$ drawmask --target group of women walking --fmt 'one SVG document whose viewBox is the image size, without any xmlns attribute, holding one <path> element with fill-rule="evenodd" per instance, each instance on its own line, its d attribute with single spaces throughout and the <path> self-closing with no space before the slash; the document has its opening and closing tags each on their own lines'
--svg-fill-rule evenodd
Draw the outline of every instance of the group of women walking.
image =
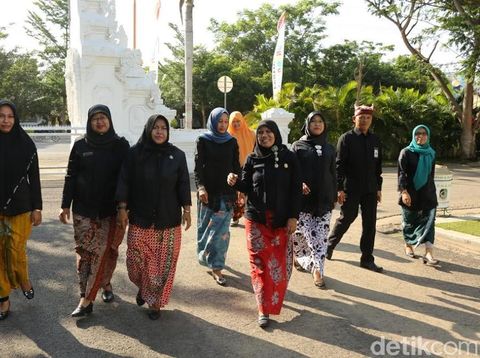
<svg viewBox="0 0 480 358">
<path fill-rule="evenodd" d="M 252 285 L 258 307 L 258 326 L 267 327 L 271 316 L 280 313 L 294 262 L 299 270 L 310 272 L 315 286 L 325 289 L 324 268 L 332 210 L 337 199 L 335 148 L 327 142 L 327 123 L 320 112 L 310 112 L 303 126 L 304 135 L 288 149 L 275 122 L 270 120 L 262 120 L 253 134 L 240 112 L 229 114 L 225 108 L 215 108 L 209 115 L 206 132 L 197 139 L 194 171 L 197 190 L 197 253 L 199 263 L 209 268 L 209 272 L 217 284 L 224 286 L 228 283 L 223 273 L 230 239 L 230 228 L 244 215 Z M 127 274 L 137 288 L 136 303 L 140 306 L 148 304 L 148 317 L 154 320 L 160 318 L 160 309 L 168 303 L 173 284 L 181 243 L 181 224 L 187 230 L 191 225 L 191 206 L 190 183 L 185 153 L 169 142 L 169 122 L 162 114 L 149 117 L 138 143 L 129 148 L 128 142 L 115 133 L 109 107 L 96 104 L 89 109 L 85 136 L 74 144 L 70 154 L 59 218 L 62 223 L 73 222 L 80 301 L 71 315 L 77 318 L 91 313 L 98 291 L 102 290 L 102 300 L 108 303 L 115 299 L 112 277 L 117 262 L 118 250 L 127 228 Z M 26 245 L 32 226 L 40 224 L 42 206 L 38 162 L 35 145 L 21 127 L 13 103 L 0 100 L 0 321 L 8 317 L 10 310 L 9 292 L 19 286 L 28 300 L 34 298 L 34 291 L 28 277 Z M 406 254 L 412 257 L 415 246 L 426 242 L 427 251 L 424 259 L 427 264 L 435 264 L 432 254 L 433 230 L 436 202 L 433 174 L 435 154 L 429 145 L 430 132 L 424 125 L 414 128 L 412 143 L 401 152 L 399 160 L 399 187 L 403 218 Z"/>
</svg>

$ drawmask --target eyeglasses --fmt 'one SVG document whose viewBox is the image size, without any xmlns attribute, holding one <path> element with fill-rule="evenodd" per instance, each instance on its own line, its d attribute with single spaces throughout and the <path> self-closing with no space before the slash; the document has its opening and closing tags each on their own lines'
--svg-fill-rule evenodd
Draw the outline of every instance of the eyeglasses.
<svg viewBox="0 0 480 358">
<path fill-rule="evenodd" d="M 415 136 L 426 136 L 427 134 L 427 132 L 417 132 L 416 131 Z"/>
</svg>

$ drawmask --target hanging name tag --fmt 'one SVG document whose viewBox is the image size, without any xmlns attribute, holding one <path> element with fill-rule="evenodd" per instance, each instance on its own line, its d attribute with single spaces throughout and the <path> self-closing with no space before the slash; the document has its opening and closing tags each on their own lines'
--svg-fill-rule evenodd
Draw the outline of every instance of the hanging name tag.
<svg viewBox="0 0 480 358">
<path fill-rule="evenodd" d="M 376 146 L 374 149 L 374 158 L 379 158 L 379 150 Z"/>
</svg>

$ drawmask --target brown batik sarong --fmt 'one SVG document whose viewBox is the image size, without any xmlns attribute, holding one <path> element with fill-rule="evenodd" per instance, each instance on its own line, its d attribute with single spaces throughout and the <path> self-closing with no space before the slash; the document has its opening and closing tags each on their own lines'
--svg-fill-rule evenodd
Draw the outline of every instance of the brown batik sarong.
<svg viewBox="0 0 480 358">
<path fill-rule="evenodd" d="M 77 254 L 77 270 L 81 296 L 85 297 L 87 300 L 94 301 L 99 289 L 109 284 L 116 266 L 118 255 L 118 248 L 122 241 L 125 233 L 125 230 L 116 225 L 115 215 L 104 219 L 92 219 L 76 214 L 73 215 L 74 236 L 76 245 L 75 250 Z"/>
</svg>

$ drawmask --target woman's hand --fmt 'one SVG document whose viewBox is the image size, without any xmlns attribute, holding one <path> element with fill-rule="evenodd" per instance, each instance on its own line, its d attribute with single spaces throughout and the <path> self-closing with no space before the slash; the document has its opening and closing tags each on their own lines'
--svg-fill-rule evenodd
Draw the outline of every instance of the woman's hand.
<svg viewBox="0 0 480 358">
<path fill-rule="evenodd" d="M 337 196 L 337 200 L 338 204 L 343 205 L 343 202 L 344 204 L 346 198 L 345 193 L 344 191 L 338 191 Z"/>
<path fill-rule="evenodd" d="M 70 219 L 70 209 L 68 208 L 62 208 L 59 214 L 59 219 L 63 224 L 67 224 L 69 219 Z"/>
<path fill-rule="evenodd" d="M 227 184 L 230 186 L 234 186 L 236 184 L 238 177 L 238 175 L 233 173 L 229 173 L 227 177 Z"/>
<path fill-rule="evenodd" d="M 412 206 L 411 205 L 411 198 L 409 194 L 405 189 L 401 194 L 401 199 L 404 204 L 408 207 Z"/>
<path fill-rule="evenodd" d="M 128 213 L 126 209 L 127 208 L 119 208 L 117 211 L 117 225 L 123 230 L 125 230 L 128 224 Z"/>
<path fill-rule="evenodd" d="M 198 190 L 198 193 L 199 199 L 202 203 L 207 204 L 208 204 L 208 194 L 204 187 L 200 187 Z"/>
<path fill-rule="evenodd" d="M 287 234 L 289 235 L 293 234 L 296 230 L 297 224 L 297 219 L 295 218 L 289 218 L 287 222 Z"/>
<path fill-rule="evenodd" d="M 185 229 L 185 231 L 189 229 L 191 225 L 191 206 L 187 205 L 185 206 L 183 206 L 183 211 L 181 224 L 185 226 L 184 231 Z"/>
<path fill-rule="evenodd" d="M 302 183 L 302 189 L 303 195 L 307 195 L 310 194 L 311 190 L 310 189 L 306 183 Z"/>
<path fill-rule="evenodd" d="M 186 211 L 184 209 L 182 216 L 182 225 L 184 225 L 184 230 L 187 231 L 191 226 L 191 214 L 190 210 Z"/>
<path fill-rule="evenodd" d="M 42 220 L 42 216 L 41 211 L 42 210 L 36 209 L 31 212 L 31 221 L 33 225 L 33 226 L 37 226 L 41 224 Z"/>
</svg>

